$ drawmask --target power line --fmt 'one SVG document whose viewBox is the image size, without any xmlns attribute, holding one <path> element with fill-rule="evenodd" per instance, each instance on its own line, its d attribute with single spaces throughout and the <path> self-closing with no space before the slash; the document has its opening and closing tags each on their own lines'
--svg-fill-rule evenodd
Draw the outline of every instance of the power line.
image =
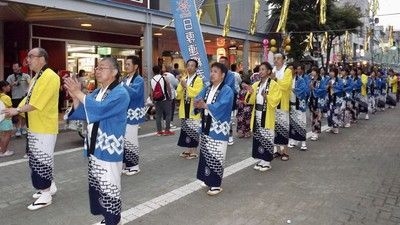
<svg viewBox="0 0 400 225">
<path fill-rule="evenodd" d="M 380 14 L 375 16 L 387 16 L 396 15 L 400 15 L 400 13 L 390 13 L 386 14 Z"/>
</svg>

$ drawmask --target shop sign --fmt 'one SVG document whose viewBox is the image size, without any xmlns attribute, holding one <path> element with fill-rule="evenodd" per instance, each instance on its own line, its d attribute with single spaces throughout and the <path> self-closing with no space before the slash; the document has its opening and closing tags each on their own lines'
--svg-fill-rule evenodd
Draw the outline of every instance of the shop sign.
<svg viewBox="0 0 400 225">
<path fill-rule="evenodd" d="M 216 51 L 217 55 L 217 61 L 219 61 L 220 57 L 225 56 L 226 56 L 226 52 L 225 48 L 217 48 L 217 53 Z"/>
<path fill-rule="evenodd" d="M 123 3 L 128 5 L 139 6 L 147 8 L 148 6 L 148 1 L 146 0 L 109 0 L 107 1 L 119 3 Z"/>
<path fill-rule="evenodd" d="M 186 61 L 190 59 L 194 59 L 198 61 L 199 67 L 198 72 L 203 78 L 206 83 L 210 80 L 209 76 L 210 74 L 210 70 L 202 34 L 199 22 L 197 16 L 196 9 L 195 0 L 170 0 L 171 5 L 174 20 L 176 33 L 182 57 Z"/>
<path fill-rule="evenodd" d="M 97 54 L 102 55 L 111 55 L 111 48 L 109 47 L 98 47 L 97 50 Z"/>
</svg>

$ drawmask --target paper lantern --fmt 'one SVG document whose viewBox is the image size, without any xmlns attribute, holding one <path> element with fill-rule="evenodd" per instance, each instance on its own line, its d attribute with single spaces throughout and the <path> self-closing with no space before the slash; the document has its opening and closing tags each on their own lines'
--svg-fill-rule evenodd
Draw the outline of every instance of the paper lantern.
<svg viewBox="0 0 400 225">
<path fill-rule="evenodd" d="M 268 39 L 264 39 L 263 41 L 263 45 L 266 46 L 268 46 L 269 42 L 269 40 Z"/>
<path fill-rule="evenodd" d="M 270 51 L 274 53 L 277 51 L 277 48 L 273 46 L 273 47 L 270 48 Z"/>
<path fill-rule="evenodd" d="M 288 46 L 285 46 L 285 51 L 288 52 L 291 50 L 291 46 L 290 45 L 286 45 Z"/>
<path fill-rule="evenodd" d="M 285 43 L 286 45 L 290 44 L 291 40 L 290 37 L 286 37 L 285 39 Z"/>
<path fill-rule="evenodd" d="M 276 40 L 275 39 L 271 39 L 270 41 L 270 45 L 273 45 L 271 46 L 276 45 Z"/>
</svg>

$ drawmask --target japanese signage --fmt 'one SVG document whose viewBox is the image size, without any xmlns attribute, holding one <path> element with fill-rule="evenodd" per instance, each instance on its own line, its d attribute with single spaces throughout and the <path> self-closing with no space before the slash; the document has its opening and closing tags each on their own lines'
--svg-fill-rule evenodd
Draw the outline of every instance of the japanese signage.
<svg viewBox="0 0 400 225">
<path fill-rule="evenodd" d="M 198 61 L 199 66 L 198 73 L 202 76 L 205 83 L 208 83 L 210 79 L 210 68 L 209 68 L 207 56 L 204 44 L 203 37 L 200 26 L 197 16 L 196 9 L 195 0 L 171 0 L 171 5 L 175 26 L 177 37 L 182 55 L 185 61 L 190 59 L 194 59 Z"/>
</svg>

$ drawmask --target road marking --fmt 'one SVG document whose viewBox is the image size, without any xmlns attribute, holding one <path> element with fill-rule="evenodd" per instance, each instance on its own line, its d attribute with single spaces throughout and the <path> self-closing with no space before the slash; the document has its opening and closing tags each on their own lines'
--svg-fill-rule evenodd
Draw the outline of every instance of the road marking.
<svg viewBox="0 0 400 225">
<path fill-rule="evenodd" d="M 83 146 L 81 147 L 80 147 L 69 149 L 64 150 L 55 152 L 54 155 L 55 156 L 62 155 L 78 151 L 82 151 L 83 150 Z M 16 159 L 18 160 L 13 160 L 5 162 L 0 163 L 0 168 L 3 167 L 11 165 L 14 165 L 19 163 L 26 162 L 29 160 L 27 159 Z M 139 139 L 142 138 L 153 136 L 154 136 L 157 134 L 154 132 L 150 133 L 149 133 L 141 135 L 138 136 Z M 172 129 L 170 130 L 175 131 L 180 130 L 179 126 L 178 128 Z"/>
<path fill-rule="evenodd" d="M 159 208 L 167 205 L 183 197 L 201 189 L 202 188 L 201 183 L 203 182 L 196 180 L 164 194 L 140 204 L 122 212 L 121 215 L 122 225 L 133 221 Z M 255 164 L 258 160 L 254 159 L 250 157 L 232 165 L 224 169 L 224 178 L 229 176 L 243 169 Z M 312 132 L 307 132 L 306 138 L 311 138 Z M 326 126 L 322 126 L 321 130 L 324 131 L 329 127 L 325 125 Z"/>
</svg>

